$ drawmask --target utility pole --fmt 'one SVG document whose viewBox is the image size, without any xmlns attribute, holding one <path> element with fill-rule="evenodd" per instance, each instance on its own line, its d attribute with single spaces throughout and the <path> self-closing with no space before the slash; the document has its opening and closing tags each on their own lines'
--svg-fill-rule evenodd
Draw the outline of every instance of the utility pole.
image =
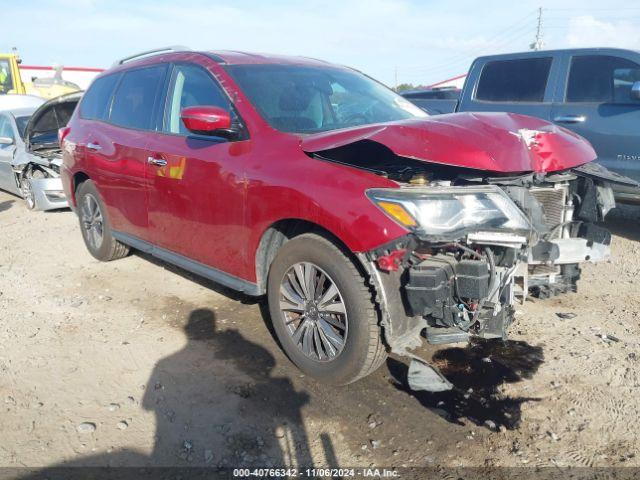
<svg viewBox="0 0 640 480">
<path fill-rule="evenodd" d="M 538 10 L 537 27 L 535 40 L 530 46 L 531 49 L 536 51 L 541 50 L 544 46 L 542 31 L 542 17 L 543 11 L 542 7 L 539 7 Z"/>
</svg>

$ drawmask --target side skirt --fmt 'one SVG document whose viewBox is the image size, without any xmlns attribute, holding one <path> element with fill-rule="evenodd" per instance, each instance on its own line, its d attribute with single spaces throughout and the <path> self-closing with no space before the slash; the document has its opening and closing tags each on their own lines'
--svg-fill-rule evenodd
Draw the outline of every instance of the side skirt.
<svg viewBox="0 0 640 480">
<path fill-rule="evenodd" d="M 255 296 L 261 295 L 258 285 L 234 276 L 222 271 L 193 260 L 181 255 L 159 247 L 133 236 L 121 232 L 113 231 L 112 234 L 115 239 L 135 249 L 150 254 L 159 259 L 172 264 L 190 272 L 213 281 L 224 286 L 244 293 L 248 295 Z"/>
</svg>

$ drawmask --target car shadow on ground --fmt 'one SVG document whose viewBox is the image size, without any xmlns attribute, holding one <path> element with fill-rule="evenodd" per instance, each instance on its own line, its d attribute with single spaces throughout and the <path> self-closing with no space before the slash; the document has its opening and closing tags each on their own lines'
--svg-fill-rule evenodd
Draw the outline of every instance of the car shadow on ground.
<svg viewBox="0 0 640 480">
<path fill-rule="evenodd" d="M 6 201 L 0 202 L 0 212 L 2 212 L 8 210 L 12 207 L 15 200 L 8 200 Z"/>
<path fill-rule="evenodd" d="M 233 301 L 237 301 L 244 305 L 258 305 L 264 324 L 276 344 L 281 348 L 280 342 L 274 330 L 267 302 L 265 296 L 258 297 L 250 296 L 219 284 L 213 281 L 188 271 L 159 259 L 150 254 L 137 250 L 132 250 L 132 254 L 159 267 L 163 268 L 203 287 L 224 296 Z"/>
<path fill-rule="evenodd" d="M 159 259 L 148 253 L 143 252 L 132 248 L 131 254 L 182 277 L 199 285 L 227 297 L 232 300 L 237 301 L 243 304 L 252 305 L 260 302 L 260 297 L 253 297 L 224 286 L 206 278 L 190 272 L 172 264 Z"/>
<path fill-rule="evenodd" d="M 522 403 L 539 399 L 528 397 L 509 397 L 501 394 L 500 387 L 505 383 L 515 383 L 532 377 L 544 360 L 543 350 L 541 346 L 534 346 L 522 341 L 483 340 L 475 339 L 467 346 L 442 349 L 435 353 L 432 361 L 455 387 L 452 391 L 435 393 L 412 391 L 406 383 L 408 366 L 391 358 L 387 361 L 389 369 L 396 381 L 395 386 L 418 399 L 422 405 L 436 413 L 450 422 L 462 425 L 465 418 L 477 425 L 495 430 L 503 426 L 508 429 L 515 429 L 520 424 Z"/>
<path fill-rule="evenodd" d="M 116 470 L 123 475 L 109 478 L 165 478 L 160 474 L 180 472 L 159 470 L 153 476 L 153 467 L 176 468 L 189 468 L 187 478 L 200 478 L 193 475 L 199 466 L 211 474 L 212 469 L 264 467 L 292 465 L 314 466 L 301 410 L 309 401 L 308 393 L 296 389 L 289 377 L 274 374 L 275 358 L 265 348 L 246 339 L 235 329 L 217 329 L 215 312 L 200 307 L 190 312 L 184 326 L 187 343 L 182 349 L 158 361 L 146 384 L 141 406 L 155 415 L 155 440 L 150 455 L 129 448 L 86 457 L 17 476 L 31 479 L 88 478 L 86 467 L 129 467 Z M 337 462 L 331 439 L 328 435 L 321 435 L 321 443 L 327 464 L 334 466 Z M 140 466 L 148 469 L 140 472 Z M 70 467 L 85 467 L 77 470 Z"/>
<path fill-rule="evenodd" d="M 606 217 L 605 221 L 601 225 L 606 228 L 614 235 L 623 237 L 633 241 L 640 241 L 640 205 L 624 204 L 618 204 L 615 209 L 610 212 Z"/>
</svg>

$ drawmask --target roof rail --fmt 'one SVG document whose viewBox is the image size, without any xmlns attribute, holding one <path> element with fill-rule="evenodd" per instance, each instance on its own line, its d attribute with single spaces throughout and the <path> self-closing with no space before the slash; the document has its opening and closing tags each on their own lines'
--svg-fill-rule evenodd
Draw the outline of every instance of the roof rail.
<svg viewBox="0 0 640 480">
<path fill-rule="evenodd" d="M 142 52 L 117 60 L 112 66 L 112 67 L 123 64 L 127 62 L 138 58 L 155 55 L 166 52 L 170 52 L 191 51 L 190 47 L 182 46 L 169 46 L 167 47 L 159 48 L 146 51 Z"/>
</svg>

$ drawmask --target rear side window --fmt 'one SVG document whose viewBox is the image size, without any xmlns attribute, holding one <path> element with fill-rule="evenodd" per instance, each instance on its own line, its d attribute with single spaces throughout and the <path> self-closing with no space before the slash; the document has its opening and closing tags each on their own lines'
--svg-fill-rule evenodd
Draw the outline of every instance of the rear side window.
<svg viewBox="0 0 640 480">
<path fill-rule="evenodd" d="M 549 56 L 544 58 L 531 58 L 488 62 L 482 70 L 475 97 L 478 100 L 497 102 L 543 102 L 552 60 Z"/>
<path fill-rule="evenodd" d="M 566 101 L 570 103 L 584 102 L 607 103 L 636 103 L 639 102 L 631 97 L 631 90 L 633 83 L 640 80 L 640 65 L 626 59 L 614 56 L 592 55 L 573 57 L 567 86 Z"/>
<path fill-rule="evenodd" d="M 80 108 L 80 114 L 82 118 L 94 120 L 107 120 L 111 97 L 120 76 L 117 74 L 97 78 L 92 84 L 83 96 Z"/>
<path fill-rule="evenodd" d="M 166 68 L 165 64 L 125 72 L 115 94 L 109 119 L 111 123 L 124 127 L 140 129 L 150 129 L 153 124 L 154 109 L 159 89 L 164 79 Z"/>
</svg>

